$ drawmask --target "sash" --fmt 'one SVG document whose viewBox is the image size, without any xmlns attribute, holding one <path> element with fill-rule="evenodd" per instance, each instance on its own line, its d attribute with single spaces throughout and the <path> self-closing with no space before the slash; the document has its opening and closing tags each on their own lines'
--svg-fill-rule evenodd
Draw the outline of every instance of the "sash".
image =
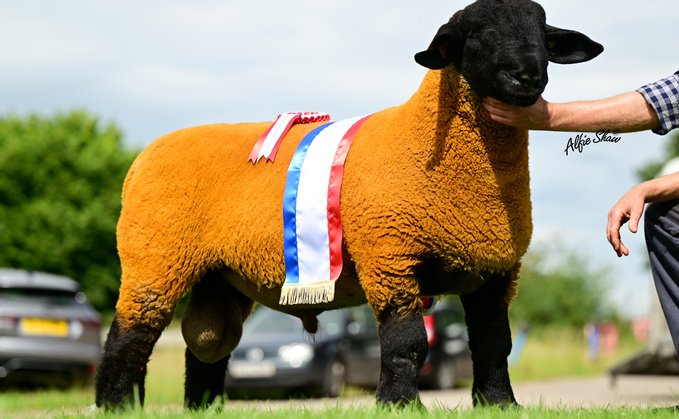
<svg viewBox="0 0 679 419">
<path fill-rule="evenodd" d="M 334 285 L 342 270 L 342 228 L 339 207 L 339 198 L 345 159 L 356 132 L 370 115 L 366 115 L 321 125 L 305 136 L 298 146 L 288 169 L 283 206 L 284 224 L 284 248 L 286 271 L 286 279 L 282 289 L 279 303 L 283 305 L 324 303 L 334 300 Z"/>
</svg>

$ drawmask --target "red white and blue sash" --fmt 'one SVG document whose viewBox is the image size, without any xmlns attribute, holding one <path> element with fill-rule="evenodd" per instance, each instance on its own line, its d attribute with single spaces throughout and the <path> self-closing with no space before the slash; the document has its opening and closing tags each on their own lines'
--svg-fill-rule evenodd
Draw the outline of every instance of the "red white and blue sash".
<svg viewBox="0 0 679 419">
<path fill-rule="evenodd" d="M 334 297 L 334 285 L 342 270 L 342 227 L 339 209 L 339 197 L 345 159 L 353 138 L 360 127 L 370 115 L 328 123 L 318 127 L 305 136 L 296 150 L 288 169 L 283 207 L 284 219 L 284 247 L 286 270 L 286 279 L 282 289 L 279 303 L 283 305 L 298 304 L 312 304 L 332 301 Z"/>
</svg>

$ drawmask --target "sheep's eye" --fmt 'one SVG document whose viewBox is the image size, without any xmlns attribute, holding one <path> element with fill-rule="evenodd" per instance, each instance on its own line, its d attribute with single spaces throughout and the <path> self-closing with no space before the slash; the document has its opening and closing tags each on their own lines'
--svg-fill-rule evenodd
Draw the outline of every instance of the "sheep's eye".
<svg viewBox="0 0 679 419">
<path fill-rule="evenodd" d="M 547 48 L 550 49 L 555 47 L 556 43 L 554 40 L 547 40 L 546 45 Z"/>
</svg>

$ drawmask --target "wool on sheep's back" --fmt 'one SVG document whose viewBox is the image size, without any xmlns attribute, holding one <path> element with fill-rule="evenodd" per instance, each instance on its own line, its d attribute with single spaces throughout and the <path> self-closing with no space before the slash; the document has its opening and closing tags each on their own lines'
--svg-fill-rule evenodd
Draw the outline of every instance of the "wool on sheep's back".
<svg viewBox="0 0 679 419">
<path fill-rule="evenodd" d="M 356 280 L 355 274 L 389 266 L 390 281 L 411 275 L 425 253 L 439 257 L 448 269 L 464 269 L 474 272 L 511 270 L 525 252 L 532 233 L 526 133 L 492 123 L 481 112 L 478 98 L 452 67 L 441 71 L 429 71 L 417 93 L 405 104 L 375 113 L 357 132 L 346 160 L 340 202 L 346 249 L 345 266 L 352 266 L 345 274 Z M 281 143 L 275 162 L 248 163 L 249 152 L 270 123 L 206 125 L 177 131 L 155 141 L 138 157 L 126 178 L 122 213 L 118 227 L 118 242 L 123 271 L 123 286 L 137 297 L 121 295 L 118 309 L 123 309 L 128 298 L 137 299 L 151 288 L 168 290 L 165 296 L 149 296 L 149 312 L 167 296 L 182 295 L 209 269 L 227 267 L 254 285 L 253 291 L 280 288 L 285 278 L 282 205 L 288 166 L 301 139 L 320 124 L 294 125 Z M 417 283 L 405 279 L 402 287 L 392 283 L 381 301 L 371 301 L 372 306 L 382 306 L 395 297 L 387 294 L 397 288 L 411 305 L 416 303 Z"/>
</svg>

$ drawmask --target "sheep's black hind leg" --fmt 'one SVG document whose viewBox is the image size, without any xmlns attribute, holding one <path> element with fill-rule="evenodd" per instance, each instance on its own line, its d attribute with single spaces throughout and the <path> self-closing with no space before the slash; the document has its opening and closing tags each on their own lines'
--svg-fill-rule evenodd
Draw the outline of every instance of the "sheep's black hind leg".
<svg viewBox="0 0 679 419">
<path fill-rule="evenodd" d="M 144 382 L 147 370 L 147 364 L 154 345 L 160 335 L 161 331 L 139 325 L 128 328 L 121 328 L 118 314 L 116 314 L 106 341 L 100 365 L 95 378 L 96 396 L 96 405 L 109 409 L 122 409 L 127 405 L 133 405 L 135 390 L 139 398 L 139 402 L 143 405 L 145 393 Z"/>
<path fill-rule="evenodd" d="M 517 267 L 514 271 L 503 274 L 494 275 L 487 279 L 486 283 L 473 293 L 461 296 L 469 334 L 469 343 L 472 354 L 474 379 L 472 390 L 472 394 L 474 405 L 498 404 L 503 405 L 516 404 L 508 373 L 508 367 L 507 358 L 512 348 L 511 335 L 508 318 L 508 308 L 515 293 Z"/>
<path fill-rule="evenodd" d="M 254 302 L 229 285 L 220 272 L 210 272 L 192 289 L 191 296 L 182 318 L 182 333 L 187 344 L 186 357 L 185 406 L 193 409 L 207 406 L 224 393 L 225 375 L 230 354 L 239 342 L 242 332 L 242 325 L 253 309 Z"/>
<path fill-rule="evenodd" d="M 206 406 L 214 402 L 215 398 L 223 394 L 227 366 L 230 355 L 227 356 L 216 362 L 211 364 L 201 362 L 187 347 L 185 356 L 186 364 L 185 397 L 185 402 L 188 408 L 193 409 Z"/>
</svg>

